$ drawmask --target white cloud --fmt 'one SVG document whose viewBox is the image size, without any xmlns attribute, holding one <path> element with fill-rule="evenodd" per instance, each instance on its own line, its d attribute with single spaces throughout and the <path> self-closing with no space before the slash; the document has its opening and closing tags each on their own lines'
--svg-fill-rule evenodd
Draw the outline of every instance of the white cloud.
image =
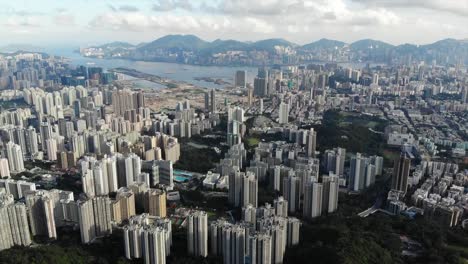
<svg viewBox="0 0 468 264">
<path fill-rule="evenodd" d="M 156 0 L 156 1 L 153 6 L 153 10 L 163 12 L 176 10 L 177 9 L 188 10 L 190 11 L 194 9 L 194 7 L 191 0 Z"/>
<path fill-rule="evenodd" d="M 22 28 L 40 27 L 42 23 L 42 18 L 38 16 L 12 16 L 8 17 L 5 24 L 3 25 L 10 27 L 16 28 L 19 30 Z"/>
<path fill-rule="evenodd" d="M 175 15 L 168 13 L 153 15 L 146 15 L 140 12 L 126 13 L 119 13 L 109 12 L 96 17 L 88 24 L 91 28 L 132 31 L 145 31 L 152 30 L 160 32 L 194 33 L 204 33 L 208 32 L 227 33 L 234 31 L 250 32 L 266 34 L 275 32 L 275 26 L 264 20 L 253 17 L 246 17 L 238 18 L 219 16 Z"/>
<path fill-rule="evenodd" d="M 427 9 L 435 11 L 440 11 L 447 12 L 462 16 L 468 16 L 468 1 L 464 0 L 352 0 L 355 2 L 364 4 L 368 6 L 382 6 L 388 8 L 393 8 L 416 9 Z"/>
<path fill-rule="evenodd" d="M 75 16 L 65 10 L 57 10 L 57 14 L 53 16 L 53 21 L 56 25 L 61 26 L 74 26 L 75 24 Z"/>
<path fill-rule="evenodd" d="M 316 0 L 312 1 L 286 0 L 264 0 L 260 1 L 242 0 L 227 0 L 212 6 L 202 5 L 196 8 L 203 8 L 212 12 L 200 14 L 196 12 L 190 12 L 176 14 L 172 11 L 176 9 L 192 10 L 196 7 L 189 4 L 187 0 L 159 0 L 155 6 L 156 13 L 152 14 L 141 12 L 110 12 L 99 15 L 90 22 L 91 28 L 99 28 L 132 31 L 140 31 L 151 29 L 170 33 L 174 31 L 179 32 L 196 33 L 200 31 L 205 34 L 208 29 L 217 34 L 227 33 L 231 30 L 237 32 L 243 29 L 245 34 L 257 33 L 263 35 L 289 33 L 294 34 L 307 33 L 311 25 L 336 25 L 363 26 L 396 25 L 402 20 L 394 13 L 383 8 L 370 8 L 355 12 L 342 0 Z"/>
<path fill-rule="evenodd" d="M 53 0 L 43 0 L 39 9 L 36 0 L 21 0 L 33 3 L 36 8 L 24 9 L 24 4 L 11 3 L 0 10 L 0 33 L 7 38 L 15 32 L 31 31 L 49 42 L 57 37 L 76 36 L 77 32 L 86 32 L 79 41 L 98 41 L 119 40 L 133 42 L 150 41 L 165 34 L 195 34 L 208 40 L 220 38 L 225 39 L 254 40 L 269 38 L 284 38 L 297 43 L 307 43 L 324 37 L 337 39 L 349 42 L 364 38 L 373 38 L 391 42 L 395 44 L 407 42 L 424 43 L 448 37 L 465 38 L 468 33 L 468 0 L 143 0 L 122 0 L 104 1 L 86 0 L 86 7 L 82 8 L 82 2 L 72 1 L 65 9 L 57 10 L 64 6 Z"/>
</svg>

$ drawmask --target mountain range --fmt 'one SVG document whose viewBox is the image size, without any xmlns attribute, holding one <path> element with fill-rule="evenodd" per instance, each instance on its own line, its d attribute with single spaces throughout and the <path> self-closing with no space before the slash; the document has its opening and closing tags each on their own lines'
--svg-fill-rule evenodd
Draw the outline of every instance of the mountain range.
<svg viewBox="0 0 468 264">
<path fill-rule="evenodd" d="M 254 42 L 245 42 L 234 40 L 224 40 L 218 39 L 212 42 L 203 40 L 195 35 L 167 35 L 151 42 L 134 45 L 124 42 L 114 42 L 99 46 L 101 48 L 123 48 L 127 49 L 132 48 L 141 51 L 152 51 L 160 49 L 168 49 L 176 51 L 185 51 L 202 52 L 213 51 L 212 53 L 222 52 L 230 50 L 264 50 L 269 51 L 274 50 L 275 46 L 291 47 L 297 50 L 312 50 L 342 48 L 348 45 L 351 50 L 358 51 L 372 49 L 380 50 L 385 49 L 390 49 L 400 51 L 415 51 L 420 49 L 427 50 L 441 50 L 448 51 L 454 49 L 456 50 L 468 48 L 468 40 L 445 39 L 429 44 L 424 45 L 404 44 L 396 46 L 379 40 L 367 39 L 359 40 L 352 43 L 346 43 L 341 41 L 328 39 L 324 38 L 304 45 L 300 45 L 281 38 L 261 40 Z"/>
<path fill-rule="evenodd" d="M 304 45 L 300 45 L 281 38 L 268 39 L 252 42 L 233 40 L 222 40 L 206 41 L 194 35 L 167 35 L 150 42 L 134 45 L 124 42 L 115 42 L 91 48 L 101 48 L 102 50 L 96 53 L 97 57 L 113 58 L 115 57 L 134 60 L 173 62 L 186 64 L 207 65 L 240 65 L 291 64 L 318 61 L 367 62 L 386 63 L 410 61 L 424 61 L 430 63 L 434 61 L 450 64 L 456 64 L 460 62 L 468 63 L 468 40 L 446 39 L 424 45 L 407 44 L 393 45 L 382 41 L 371 39 L 364 39 L 349 43 L 324 38 Z M 93 56 L 92 51 L 85 56 Z"/>
</svg>

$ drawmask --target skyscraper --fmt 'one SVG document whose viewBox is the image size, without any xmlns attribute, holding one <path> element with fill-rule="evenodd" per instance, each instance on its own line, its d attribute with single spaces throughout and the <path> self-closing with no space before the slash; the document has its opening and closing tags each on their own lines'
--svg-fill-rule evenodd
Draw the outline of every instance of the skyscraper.
<svg viewBox="0 0 468 264">
<path fill-rule="evenodd" d="M 338 207 L 339 184 L 339 177 L 333 174 L 331 172 L 330 175 L 322 177 L 323 192 L 322 205 L 322 212 L 325 213 L 332 213 L 336 211 Z"/>
<path fill-rule="evenodd" d="M 255 227 L 256 221 L 256 212 L 257 208 L 250 204 L 248 205 L 243 207 L 242 210 L 242 220 L 249 223 L 253 224 Z"/>
<path fill-rule="evenodd" d="M 310 219 L 313 218 L 321 216 L 322 208 L 323 190 L 323 186 L 321 183 L 311 182 L 307 184 L 306 185 L 304 194 L 303 215 L 303 216 Z"/>
<path fill-rule="evenodd" d="M 207 111 L 211 110 L 210 109 L 210 94 L 209 92 L 205 92 L 204 103 L 206 112 Z"/>
<path fill-rule="evenodd" d="M 465 84 L 465 85 L 462 89 L 461 103 L 464 104 L 468 104 L 468 84 Z"/>
<path fill-rule="evenodd" d="M 47 151 L 46 140 L 52 138 L 53 134 L 52 127 L 49 123 L 45 122 L 43 123 L 41 123 L 40 127 L 41 145 L 43 151 Z"/>
<path fill-rule="evenodd" d="M 308 131 L 307 132 L 307 155 L 310 157 L 315 157 L 316 148 L 317 132 L 312 128 Z"/>
<path fill-rule="evenodd" d="M 10 176 L 10 171 L 9 166 L 8 159 L 4 158 L 0 158 L 0 178 L 9 178 Z"/>
<path fill-rule="evenodd" d="M 77 202 L 78 210 L 78 214 L 81 238 L 82 243 L 87 244 L 93 242 L 94 239 L 112 234 L 112 227 L 111 223 L 112 219 L 111 206 L 111 201 L 108 197 L 104 196 L 100 196 L 85 200 L 80 200 Z"/>
<path fill-rule="evenodd" d="M 0 232 L 1 236 L 0 243 L 0 250 L 7 249 L 15 245 L 20 246 L 29 246 L 32 241 L 29 229 L 28 223 L 26 206 L 22 203 L 13 204 L 13 200 L 11 203 L 0 203 Z"/>
<path fill-rule="evenodd" d="M 124 156 L 118 156 L 117 161 L 117 170 L 119 187 L 127 187 L 134 183 L 138 176 L 141 172 L 141 158 L 134 153 L 130 153 Z"/>
<path fill-rule="evenodd" d="M 376 73 L 374 73 L 372 79 L 372 84 L 377 85 L 378 85 L 379 81 L 379 75 Z"/>
<path fill-rule="evenodd" d="M 256 77 L 254 80 L 254 85 L 253 94 L 258 97 L 263 97 L 267 95 L 268 93 L 268 82 L 266 78 Z"/>
<path fill-rule="evenodd" d="M 245 88 L 246 86 L 246 71 L 238 70 L 240 71 L 236 71 L 235 78 L 235 86 L 238 87 Z"/>
<path fill-rule="evenodd" d="M 136 214 L 135 207 L 135 194 L 129 189 L 125 187 L 121 187 L 117 192 L 116 199 L 120 204 L 120 212 L 121 220 L 126 220 L 130 218 L 132 216 Z"/>
<path fill-rule="evenodd" d="M 258 180 L 255 174 L 251 172 L 246 172 L 242 179 L 242 185 L 241 189 L 242 195 L 242 202 L 239 206 L 245 206 L 249 204 L 252 204 L 253 206 L 257 206 L 258 200 Z"/>
<path fill-rule="evenodd" d="M 117 164 L 117 160 L 116 156 L 109 156 L 111 157 L 106 157 L 102 159 L 102 168 L 105 173 L 104 173 L 106 178 L 107 176 L 108 190 L 110 192 L 116 192 L 118 189 L 118 181 Z"/>
<path fill-rule="evenodd" d="M 285 197 L 281 196 L 276 199 L 274 199 L 273 204 L 273 205 L 275 209 L 275 215 L 283 217 L 287 217 L 288 215 L 288 201 L 283 198 Z"/>
<path fill-rule="evenodd" d="M 331 172 L 335 174 L 341 178 L 344 174 L 344 168 L 346 153 L 346 149 L 340 148 L 336 148 L 332 150 L 326 150 L 323 157 L 323 164 L 325 169 L 327 173 Z"/>
<path fill-rule="evenodd" d="M 392 183 L 392 189 L 396 190 L 401 191 L 404 193 L 406 193 L 408 185 L 408 179 L 410 171 L 411 162 L 411 158 L 410 157 L 406 151 L 403 151 L 400 155 L 399 159 L 395 161 L 393 172 Z"/>
<path fill-rule="evenodd" d="M 53 138 L 51 138 L 46 140 L 46 147 L 47 159 L 50 161 L 56 161 L 57 159 L 57 141 Z"/>
<path fill-rule="evenodd" d="M 186 220 L 187 232 L 187 246 L 189 255 L 206 257 L 208 254 L 208 218 L 206 212 L 202 211 L 194 211 L 188 215 Z"/>
<path fill-rule="evenodd" d="M 364 189 L 366 178 L 365 180 L 366 174 L 366 166 L 368 162 L 366 158 L 364 157 L 359 153 L 356 154 L 356 155 L 351 158 L 350 165 L 349 185 L 349 189 L 353 191 L 359 191 Z"/>
<path fill-rule="evenodd" d="M 370 161 L 375 167 L 375 174 L 381 176 L 383 172 L 383 157 L 379 156 L 372 156 L 370 157 Z"/>
<path fill-rule="evenodd" d="M 147 211 L 150 215 L 162 217 L 166 217 L 166 192 L 163 191 L 158 189 L 150 189 L 146 192 L 145 197 L 146 201 L 148 204 L 148 209 Z"/>
<path fill-rule="evenodd" d="M 240 200 L 241 198 L 241 187 L 242 189 L 241 179 L 243 174 L 244 173 L 240 172 L 239 167 L 235 166 L 232 171 L 228 176 L 228 186 L 229 184 L 228 193 L 228 200 L 231 205 L 236 206 L 240 206 L 241 202 Z"/>
<path fill-rule="evenodd" d="M 249 232 L 244 226 L 238 225 L 225 225 L 222 229 L 222 236 L 223 258 L 223 263 L 228 264 L 241 264 L 245 263 L 246 249 L 246 245 L 247 243 L 246 238 Z"/>
<path fill-rule="evenodd" d="M 289 121 L 289 104 L 282 102 L 281 102 L 279 106 L 279 121 L 277 121 L 281 124 L 287 124 Z"/>
<path fill-rule="evenodd" d="M 211 109 L 210 109 L 212 113 L 215 113 L 216 111 L 216 102 L 215 93 L 215 89 L 212 89 L 211 92 Z"/>
<path fill-rule="evenodd" d="M 284 178 L 283 181 L 283 195 L 286 200 L 287 200 L 288 210 L 289 212 L 293 213 L 299 210 L 299 205 L 301 192 L 300 187 L 301 189 L 301 179 L 295 175 L 288 175 L 290 176 Z"/>
<path fill-rule="evenodd" d="M 299 219 L 292 217 L 288 217 L 287 220 L 287 246 L 294 246 L 299 244 L 300 234 L 300 230 L 301 222 Z"/>
<path fill-rule="evenodd" d="M 30 191 L 26 193 L 25 198 L 26 204 L 28 208 L 29 214 L 29 220 L 31 228 L 31 232 L 32 236 L 39 235 L 45 236 L 49 238 L 56 239 L 57 237 L 54 210 L 54 202 L 48 194 L 47 191 Z"/>
<path fill-rule="evenodd" d="M 228 129 L 227 133 L 228 145 L 231 146 L 239 144 L 241 141 L 242 133 L 243 129 L 244 115 L 244 110 L 240 107 L 235 107 L 233 108 L 229 107 L 228 110 L 228 123 L 227 127 Z"/>
<path fill-rule="evenodd" d="M 28 153 L 32 156 L 33 156 L 39 152 L 38 142 L 36 130 L 32 127 L 30 127 L 26 130 L 25 134 L 26 144 L 26 148 L 28 149 Z"/>
<path fill-rule="evenodd" d="M 150 216 L 147 214 L 142 214 L 131 217 L 128 225 L 124 226 L 123 232 L 125 251 L 125 255 L 127 259 L 137 259 L 142 258 L 145 264 L 162 264 L 166 263 L 166 257 L 170 254 L 170 250 L 172 243 L 172 231 L 171 222 L 169 219 Z"/>
<path fill-rule="evenodd" d="M 272 264 L 272 237 L 265 233 L 257 233 L 249 237 L 249 263 L 254 264 Z"/>
<path fill-rule="evenodd" d="M 10 141 L 6 145 L 6 154 L 9 164 L 9 168 L 11 171 L 16 173 L 24 171 L 24 165 L 23 154 L 20 146 Z"/>
<path fill-rule="evenodd" d="M 210 254 L 217 256 L 222 256 L 225 248 L 223 245 L 223 229 L 227 226 L 231 226 L 231 225 L 227 220 L 223 218 L 220 218 L 215 221 L 211 222 L 209 227 L 210 249 Z"/>
<path fill-rule="evenodd" d="M 152 227 L 143 230 L 142 237 L 142 255 L 144 259 L 144 263 L 149 264 L 166 264 L 166 230 L 161 227 Z"/>
</svg>

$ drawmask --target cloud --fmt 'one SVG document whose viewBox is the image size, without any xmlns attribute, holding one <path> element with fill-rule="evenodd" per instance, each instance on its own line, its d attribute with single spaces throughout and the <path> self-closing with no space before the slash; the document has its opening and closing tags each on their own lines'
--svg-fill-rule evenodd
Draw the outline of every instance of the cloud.
<svg viewBox="0 0 468 264">
<path fill-rule="evenodd" d="M 0 15 L 13 16 L 27 17 L 28 16 L 43 16 L 46 14 L 43 12 L 34 11 L 21 9 L 16 9 L 12 7 L 6 6 L 2 6 L 2 8 L 0 11 Z"/>
<path fill-rule="evenodd" d="M 139 10 L 140 9 L 135 6 L 127 5 L 122 5 L 124 6 L 120 6 L 119 9 L 120 11 L 127 12 L 138 12 Z"/>
<path fill-rule="evenodd" d="M 5 23 L 4 24 L 5 26 L 14 28 L 20 30 L 20 28 L 25 28 L 40 27 L 41 25 L 41 18 L 37 16 L 11 16 L 7 18 Z"/>
<path fill-rule="evenodd" d="M 117 7 L 111 4 L 107 4 L 108 8 L 113 12 L 138 12 L 139 10 L 139 8 L 135 6 L 131 5 L 124 5 Z"/>
<path fill-rule="evenodd" d="M 16 10 L 18 11 L 14 11 L 13 14 L 19 16 L 27 17 L 28 16 L 41 16 L 46 15 L 42 12 L 35 12 L 24 10 Z"/>
<path fill-rule="evenodd" d="M 75 35 L 75 31 L 86 30 L 87 34 L 83 39 L 92 40 L 98 39 L 103 41 L 112 38 L 133 42 L 150 40 L 154 37 L 169 34 L 195 34 L 207 39 L 226 38 L 245 40 L 255 40 L 267 38 L 285 38 L 295 42 L 305 43 L 324 37 L 351 41 L 362 38 L 377 38 L 397 44 L 397 42 L 414 42 L 421 43 L 446 37 L 465 38 L 468 31 L 463 25 L 468 24 L 468 0 L 144 0 L 134 1 L 128 0 L 96 1 L 88 0 L 73 1 L 66 5 L 66 9 L 59 9 L 62 5 L 52 0 L 44 0 L 39 7 L 26 9 L 23 2 L 35 2 L 36 0 L 11 1 L 0 10 L 0 33 L 8 38 L 8 33 L 16 32 L 35 32 L 47 41 L 55 40 L 54 36 Z M 86 14 L 81 11 L 83 1 L 87 4 Z"/>
<path fill-rule="evenodd" d="M 304 1 L 292 0 L 264 0 L 260 1 L 242 0 L 225 0 L 212 7 L 211 10 L 222 13 L 236 15 L 268 15 L 266 16 L 285 14 L 292 9 L 296 9 L 296 7 L 301 6 Z"/>
<path fill-rule="evenodd" d="M 171 33 L 175 32 L 180 33 L 198 33 L 215 32 L 219 33 L 244 32 L 249 32 L 265 34 L 276 32 L 275 26 L 264 20 L 253 17 L 248 17 L 236 18 L 220 16 L 173 15 L 169 13 L 154 15 L 147 15 L 141 12 L 123 13 L 108 12 L 95 17 L 89 24 L 90 29 L 102 29 L 122 31 L 135 31 L 137 32 L 146 31 L 166 32 Z"/>
<path fill-rule="evenodd" d="M 382 7 L 377 7 L 361 8 L 357 9 L 347 4 L 345 0 L 264 0 L 260 1 L 244 0 L 225 0 L 213 5 L 204 4 L 202 8 L 214 14 L 231 16 L 254 17 L 261 19 L 279 27 L 288 27 L 295 26 L 298 20 L 305 24 L 307 23 L 318 25 L 331 23 L 345 25 L 384 25 L 397 24 L 401 21 L 396 14 Z M 287 25 L 283 23 L 293 23 Z M 297 27 L 292 30 L 297 30 Z"/>
<path fill-rule="evenodd" d="M 260 1 L 244 0 L 227 0 L 209 4 L 207 2 L 194 6 L 186 0 L 159 0 L 154 5 L 153 12 L 146 12 L 142 10 L 133 12 L 123 12 L 112 6 L 110 11 L 98 14 L 87 24 L 90 29 L 132 32 L 150 32 L 155 35 L 178 33 L 187 34 L 187 33 L 216 38 L 223 36 L 227 38 L 240 37 L 244 39 L 257 39 L 273 37 L 289 37 L 293 35 L 304 35 L 316 32 L 320 28 L 332 28 L 335 32 L 344 30 L 346 28 L 350 31 L 362 30 L 384 26 L 395 26 L 401 23 L 402 19 L 392 11 L 382 7 L 360 8 L 356 10 L 349 6 L 347 0 L 315 0 L 311 1 L 287 0 L 264 0 Z M 174 12 L 178 10 L 184 12 Z"/>
<path fill-rule="evenodd" d="M 359 3 L 368 6 L 378 6 L 388 8 L 394 8 L 417 9 L 426 9 L 436 11 L 441 11 L 450 13 L 462 16 L 468 16 L 468 1 L 464 0 L 353 0 L 353 2 Z"/>
<path fill-rule="evenodd" d="M 190 11 L 194 10 L 195 8 L 191 1 L 189 0 L 157 0 L 155 4 L 153 6 L 152 10 L 158 12 L 163 12 L 172 11 L 178 9 Z"/>
<path fill-rule="evenodd" d="M 63 26 L 74 26 L 75 24 L 75 16 L 71 14 L 64 12 L 59 12 L 58 14 L 53 17 L 53 21 L 56 25 Z"/>
</svg>

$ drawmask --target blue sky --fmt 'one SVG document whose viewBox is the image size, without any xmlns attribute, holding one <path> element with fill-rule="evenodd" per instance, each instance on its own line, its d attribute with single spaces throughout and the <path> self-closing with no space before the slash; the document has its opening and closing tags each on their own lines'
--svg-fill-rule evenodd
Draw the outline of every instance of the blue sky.
<svg viewBox="0 0 468 264">
<path fill-rule="evenodd" d="M 324 37 L 350 42 L 361 38 L 374 38 L 397 44 L 407 42 L 421 44 L 449 37 L 461 39 L 468 38 L 468 0 L 256 0 L 116 0 L 112 1 L 100 0 L 0 0 L 1 7 L 0 12 L 0 45 L 15 43 L 27 43 L 37 45 L 70 45 L 81 46 L 119 40 L 134 43 L 150 41 L 167 34 L 195 34 L 207 40 L 223 39 L 255 40 L 268 38 L 281 37 L 299 43 L 308 43 Z"/>
</svg>

